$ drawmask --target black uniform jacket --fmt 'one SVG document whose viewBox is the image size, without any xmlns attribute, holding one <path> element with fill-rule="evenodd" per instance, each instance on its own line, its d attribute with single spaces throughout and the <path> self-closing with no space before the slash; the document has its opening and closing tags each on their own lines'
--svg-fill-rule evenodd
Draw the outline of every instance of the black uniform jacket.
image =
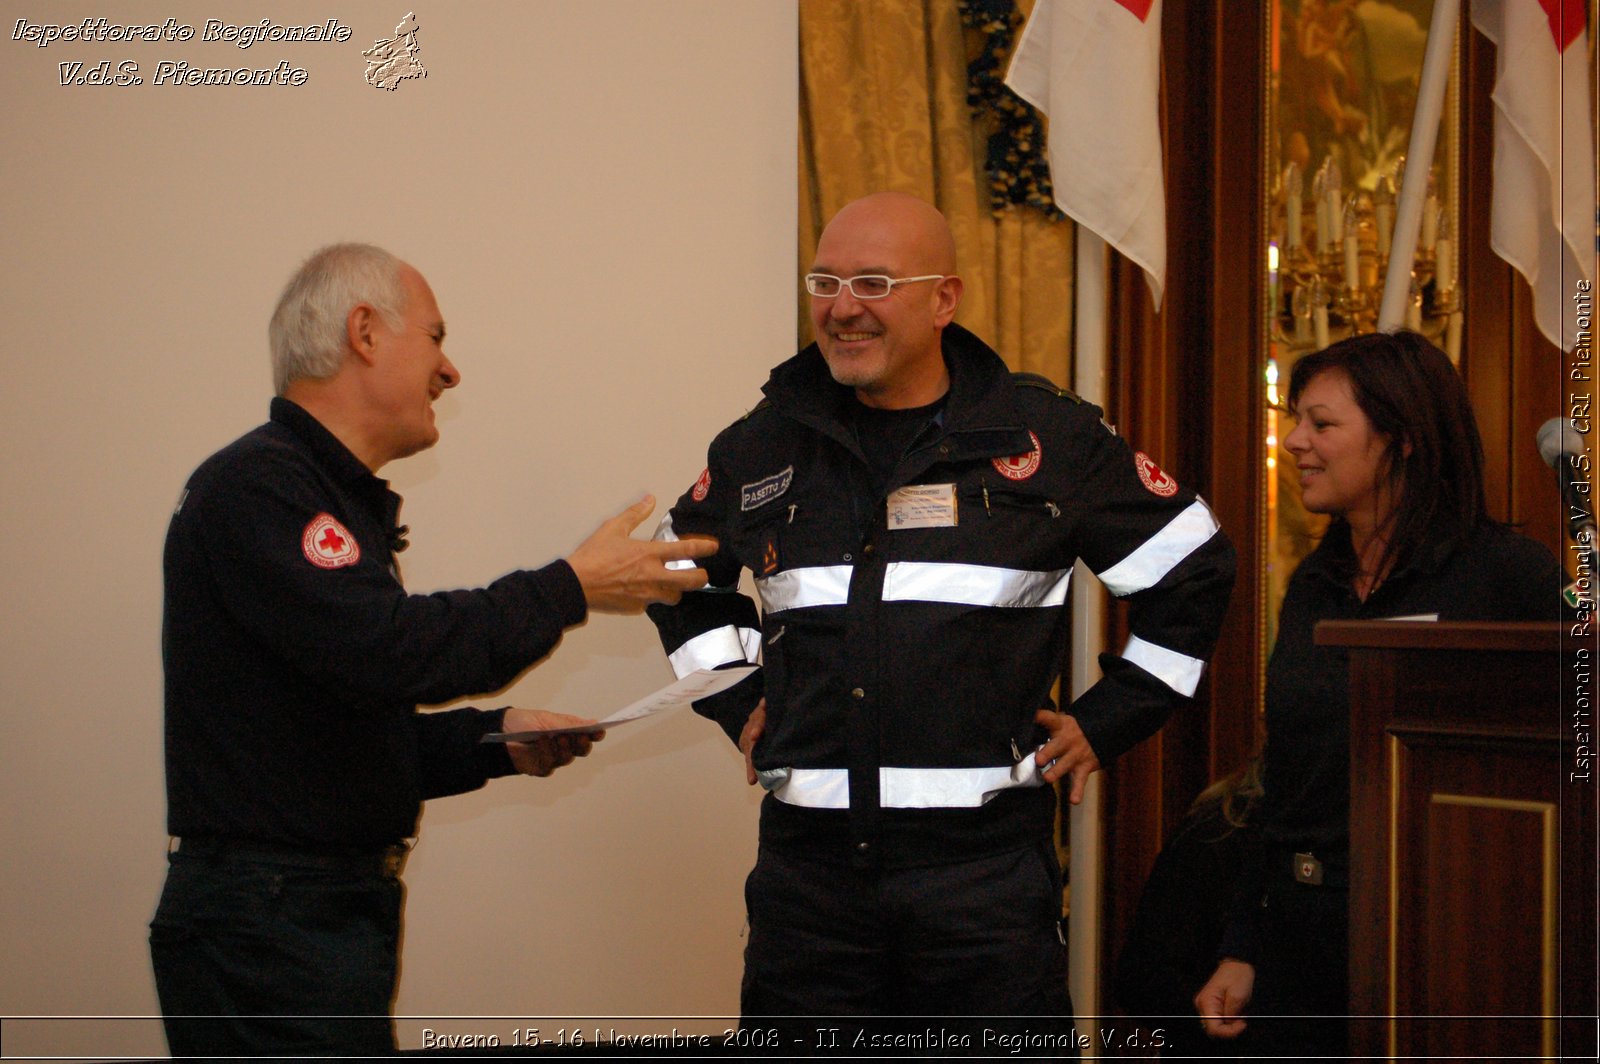
<svg viewBox="0 0 1600 1064">
<path fill-rule="evenodd" d="M 332 847 L 381 847 L 413 835 L 422 799 L 467 791 L 513 770 L 504 746 L 479 744 L 481 735 L 498 729 L 504 711 L 455 710 L 420 714 L 415 707 L 500 688 L 552 649 L 564 629 L 587 615 L 581 588 L 566 562 L 507 575 L 483 589 L 408 596 L 398 579 L 393 556 L 400 499 L 312 416 L 289 400 L 273 400 L 270 421 L 211 457 L 192 475 L 170 523 L 165 552 L 166 764 L 171 834 Z"/>
<path fill-rule="evenodd" d="M 658 537 L 708 532 L 720 539 L 720 553 L 703 561 L 711 586 L 652 612 L 677 673 L 762 659 L 761 678 L 699 704 L 734 740 L 763 689 L 768 703 L 766 729 L 753 758 L 772 794 L 763 805 L 763 844 L 817 845 L 897 864 L 953 861 L 1049 838 L 1054 792 L 1038 786 L 1031 755 L 1044 738 L 1032 718 L 1048 701 L 1068 644 L 1066 593 L 1074 561 L 1080 558 L 1129 606 L 1132 638 L 1122 653 L 1102 656 L 1104 677 L 1071 707 L 1103 763 L 1151 733 L 1198 681 L 1232 588 L 1233 552 L 1206 505 L 1115 435 L 1095 408 L 1039 377 L 1011 375 L 997 355 L 959 326 L 943 333 L 951 387 L 940 416 L 908 447 L 883 491 L 877 490 L 849 419 L 852 391 L 833 382 L 815 344 L 776 369 L 764 389 L 768 401 L 715 438 L 706 472 L 667 515 Z M 743 570 L 753 575 L 762 610 L 737 590 Z"/>
</svg>

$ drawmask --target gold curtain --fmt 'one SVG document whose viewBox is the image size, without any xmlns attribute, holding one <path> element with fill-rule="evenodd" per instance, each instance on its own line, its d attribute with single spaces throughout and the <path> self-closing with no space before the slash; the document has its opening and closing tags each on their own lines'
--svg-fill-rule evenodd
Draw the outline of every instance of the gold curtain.
<svg viewBox="0 0 1600 1064">
<path fill-rule="evenodd" d="M 965 294 L 956 320 L 989 343 L 1013 369 L 1043 374 L 1061 385 L 1071 385 L 1072 225 L 1048 220 L 1037 210 L 1016 206 L 994 216 L 984 173 L 987 131 L 974 121 L 966 99 L 968 50 L 980 46 L 977 34 L 964 28 L 955 0 L 800 0 L 799 273 L 808 269 L 822 226 L 847 202 L 874 191 L 891 190 L 913 193 L 937 205 L 952 225 Z M 803 303 L 798 327 L 801 346 L 812 341 Z"/>
</svg>

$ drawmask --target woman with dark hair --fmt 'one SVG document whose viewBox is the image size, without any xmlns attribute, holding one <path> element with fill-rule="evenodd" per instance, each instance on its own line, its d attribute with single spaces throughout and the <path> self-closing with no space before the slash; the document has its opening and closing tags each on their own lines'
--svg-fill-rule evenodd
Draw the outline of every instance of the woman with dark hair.
<svg viewBox="0 0 1600 1064">
<path fill-rule="evenodd" d="M 1290 376 L 1289 405 L 1297 423 L 1284 442 L 1300 472 L 1303 506 L 1333 518 L 1320 544 L 1296 569 L 1286 593 L 1267 677 L 1264 793 L 1260 806 L 1261 866 L 1246 878 L 1221 948 L 1218 969 L 1194 999 L 1203 1024 L 1212 1037 L 1232 1038 L 1251 1025 L 1253 1052 L 1265 1056 L 1338 1055 L 1346 1046 L 1349 837 L 1348 651 L 1313 644 L 1314 624 L 1328 619 L 1491 620 L 1559 620 L 1564 573 L 1548 549 L 1488 518 L 1482 481 L 1483 451 L 1464 384 L 1446 356 L 1419 334 L 1401 332 L 1356 336 L 1301 359 Z"/>
</svg>

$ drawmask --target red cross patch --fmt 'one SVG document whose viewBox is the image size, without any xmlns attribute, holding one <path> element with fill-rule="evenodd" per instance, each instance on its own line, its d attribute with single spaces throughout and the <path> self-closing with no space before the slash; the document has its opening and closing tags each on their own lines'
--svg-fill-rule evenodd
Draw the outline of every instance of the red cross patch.
<svg viewBox="0 0 1600 1064">
<path fill-rule="evenodd" d="M 1009 457 L 992 459 L 993 467 L 1003 476 L 1012 480 L 1018 481 L 1027 479 L 1036 473 L 1042 463 L 1042 446 L 1037 436 L 1030 431 L 1029 435 L 1034 447 L 1031 451 Z"/>
<path fill-rule="evenodd" d="M 705 500 L 709 492 L 711 484 L 711 475 L 707 466 L 692 488 L 692 497 L 697 503 Z"/>
<path fill-rule="evenodd" d="M 1157 496 L 1168 497 L 1176 493 L 1178 486 L 1176 480 L 1159 468 L 1155 462 L 1142 452 L 1135 452 L 1135 463 L 1138 474 L 1146 489 Z"/>
<path fill-rule="evenodd" d="M 302 548 L 305 556 L 312 564 L 325 569 L 334 569 L 355 564 L 360 559 L 360 549 L 354 538 L 342 524 L 326 512 L 317 514 L 307 525 L 302 536 Z"/>
</svg>

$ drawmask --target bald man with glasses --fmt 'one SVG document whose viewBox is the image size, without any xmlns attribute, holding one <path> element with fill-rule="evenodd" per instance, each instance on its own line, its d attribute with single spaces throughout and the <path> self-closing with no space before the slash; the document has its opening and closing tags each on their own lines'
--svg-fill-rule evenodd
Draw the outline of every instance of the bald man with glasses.
<svg viewBox="0 0 1600 1064">
<path fill-rule="evenodd" d="M 926 1037 L 928 1018 L 940 1017 L 938 1050 L 985 1049 L 983 1031 L 1028 1035 L 1050 1050 L 1074 1051 L 1054 833 L 1058 781 L 1076 803 L 1091 773 L 1154 731 L 1195 690 L 1233 585 L 1233 550 L 1203 501 L 1112 433 L 1095 407 L 1041 377 L 1012 373 L 982 341 L 953 322 L 963 291 L 950 230 L 937 209 L 911 196 L 885 192 L 850 203 L 825 228 L 805 280 L 816 343 L 772 371 L 762 403 L 712 442 L 707 468 L 663 520 L 657 539 L 717 538 L 718 553 L 701 561 L 709 586 L 649 610 L 676 671 L 760 663 L 752 678 L 697 705 L 743 750 L 748 781 L 764 786 L 758 861 L 745 887 L 749 924 L 741 1007 L 747 1026 L 780 1029 L 782 1044 L 819 1049 L 900 1045 L 883 1039 Z M 1130 607 L 1130 639 L 1120 654 L 1103 656 L 1104 677 L 1063 712 L 1047 708 L 1068 647 L 1067 581 L 1080 558 Z M 761 606 L 737 591 L 743 571 L 750 570 Z"/>
</svg>

